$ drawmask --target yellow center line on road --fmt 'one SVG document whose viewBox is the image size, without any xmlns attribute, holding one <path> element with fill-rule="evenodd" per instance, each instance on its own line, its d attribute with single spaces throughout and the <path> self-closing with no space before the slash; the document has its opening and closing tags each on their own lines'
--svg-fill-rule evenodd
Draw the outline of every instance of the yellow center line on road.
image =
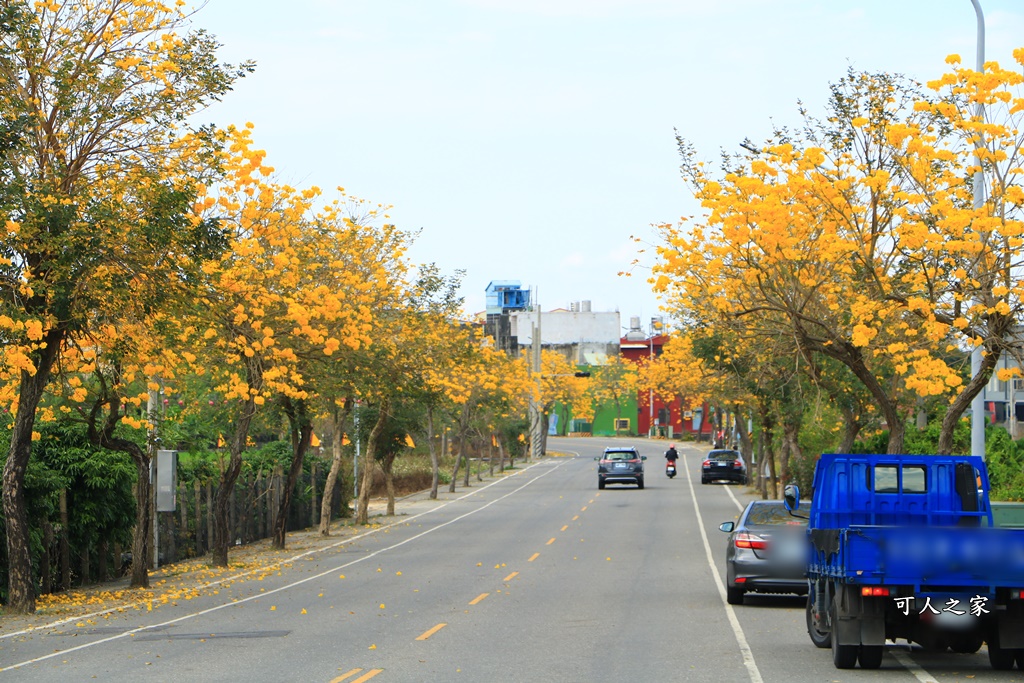
<svg viewBox="0 0 1024 683">
<path fill-rule="evenodd" d="M 577 521 L 579 519 L 579 515 L 575 515 L 572 519 L 571 521 Z"/>
<path fill-rule="evenodd" d="M 362 671 L 362 668 L 355 668 L 331 680 L 329 683 L 341 683 L 350 677 Z"/>
<path fill-rule="evenodd" d="M 585 511 L 587 510 L 587 506 L 584 506 L 581 510 L 581 512 Z"/>
<path fill-rule="evenodd" d="M 476 605 L 490 595 L 487 593 L 482 593 L 473 600 L 469 602 L 469 605 Z"/>
<path fill-rule="evenodd" d="M 561 527 L 560 531 L 564 532 L 565 531 L 568 529 L 568 525 L 563 525 L 565 526 Z"/>
<path fill-rule="evenodd" d="M 508 582 L 518 575 L 518 571 L 513 572 L 503 579 L 503 582 Z"/>
<path fill-rule="evenodd" d="M 416 638 L 417 641 L 424 641 L 426 640 L 439 631 L 447 625 L 446 623 L 440 623 L 427 631 Z"/>
<path fill-rule="evenodd" d="M 588 501 L 588 504 L 593 504 L 594 502 L 594 500 L 592 499 Z"/>
<path fill-rule="evenodd" d="M 359 678 L 352 681 L 352 683 L 365 683 L 383 671 L 383 669 L 372 669 L 364 675 Z"/>
<path fill-rule="evenodd" d="M 534 553 L 528 560 L 528 562 L 532 562 L 541 554 L 538 552 L 536 553 Z"/>
<path fill-rule="evenodd" d="M 554 543 L 556 539 L 555 538 L 551 538 L 546 544 L 546 545 L 550 545 Z"/>
</svg>

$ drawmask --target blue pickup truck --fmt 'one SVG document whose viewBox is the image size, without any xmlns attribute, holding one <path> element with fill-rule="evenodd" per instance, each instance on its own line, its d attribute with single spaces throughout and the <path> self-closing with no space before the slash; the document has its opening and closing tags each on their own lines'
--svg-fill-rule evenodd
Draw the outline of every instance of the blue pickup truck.
<svg viewBox="0 0 1024 683">
<path fill-rule="evenodd" d="M 978 457 L 925 455 L 858 455 L 824 454 L 816 465 L 808 524 L 808 573 L 807 628 L 814 645 L 831 649 L 836 668 L 879 668 L 886 640 L 906 639 L 928 648 L 970 653 L 986 645 L 994 669 L 1024 668 L 1024 529 L 995 528 L 987 492 L 989 488 L 984 460 Z M 798 515 L 799 489 L 787 485 L 784 498 L 792 514 Z"/>
</svg>

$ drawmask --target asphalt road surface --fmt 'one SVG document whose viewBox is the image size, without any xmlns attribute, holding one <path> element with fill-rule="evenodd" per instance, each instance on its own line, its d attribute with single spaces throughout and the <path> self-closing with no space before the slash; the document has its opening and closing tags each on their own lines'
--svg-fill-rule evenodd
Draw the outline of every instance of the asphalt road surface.
<svg viewBox="0 0 1024 683">
<path fill-rule="evenodd" d="M 880 671 L 836 671 L 829 651 L 814 648 L 805 632 L 803 599 L 795 596 L 747 596 L 744 606 L 727 606 L 723 584 L 726 535 L 717 529 L 721 522 L 734 519 L 751 494 L 743 486 L 700 485 L 699 468 L 704 447 L 681 445 L 680 475 L 671 481 L 664 476 L 663 442 L 594 439 L 554 439 L 549 447 L 574 456 L 547 458 L 442 504 L 426 501 L 409 505 L 406 514 L 335 547 L 301 557 L 257 581 L 232 583 L 156 609 L 113 614 L 95 624 L 65 624 L 24 634 L 0 634 L 0 681 L 300 681 L 345 683 L 431 681 L 692 681 L 697 682 L 1024 681 L 1024 671 L 991 671 L 985 650 L 973 655 L 928 653 L 905 644 L 888 646 Z M 594 458 L 608 444 L 635 444 L 648 459 L 645 489 L 611 486 L 599 493 Z"/>
</svg>

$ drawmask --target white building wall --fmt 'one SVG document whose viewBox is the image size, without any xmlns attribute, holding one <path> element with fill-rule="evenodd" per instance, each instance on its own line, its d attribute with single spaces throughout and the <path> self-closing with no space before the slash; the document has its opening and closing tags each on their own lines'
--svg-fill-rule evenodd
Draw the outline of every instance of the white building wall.
<svg viewBox="0 0 1024 683">
<path fill-rule="evenodd" d="M 593 342 L 604 344 L 613 343 L 618 344 L 621 337 L 620 317 L 618 312 L 553 311 L 541 313 L 541 345 L 575 344 Z M 520 345 L 532 345 L 532 331 L 537 322 L 538 311 L 523 311 L 512 314 L 512 334 L 518 337 Z"/>
</svg>

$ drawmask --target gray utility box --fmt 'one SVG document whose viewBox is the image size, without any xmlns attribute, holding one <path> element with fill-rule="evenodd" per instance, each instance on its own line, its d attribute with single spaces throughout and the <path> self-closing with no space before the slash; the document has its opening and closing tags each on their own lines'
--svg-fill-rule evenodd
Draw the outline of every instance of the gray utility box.
<svg viewBox="0 0 1024 683">
<path fill-rule="evenodd" d="M 173 450 L 158 450 L 156 460 L 156 508 L 158 512 L 176 512 L 177 470 L 177 460 L 178 452 Z"/>
</svg>

